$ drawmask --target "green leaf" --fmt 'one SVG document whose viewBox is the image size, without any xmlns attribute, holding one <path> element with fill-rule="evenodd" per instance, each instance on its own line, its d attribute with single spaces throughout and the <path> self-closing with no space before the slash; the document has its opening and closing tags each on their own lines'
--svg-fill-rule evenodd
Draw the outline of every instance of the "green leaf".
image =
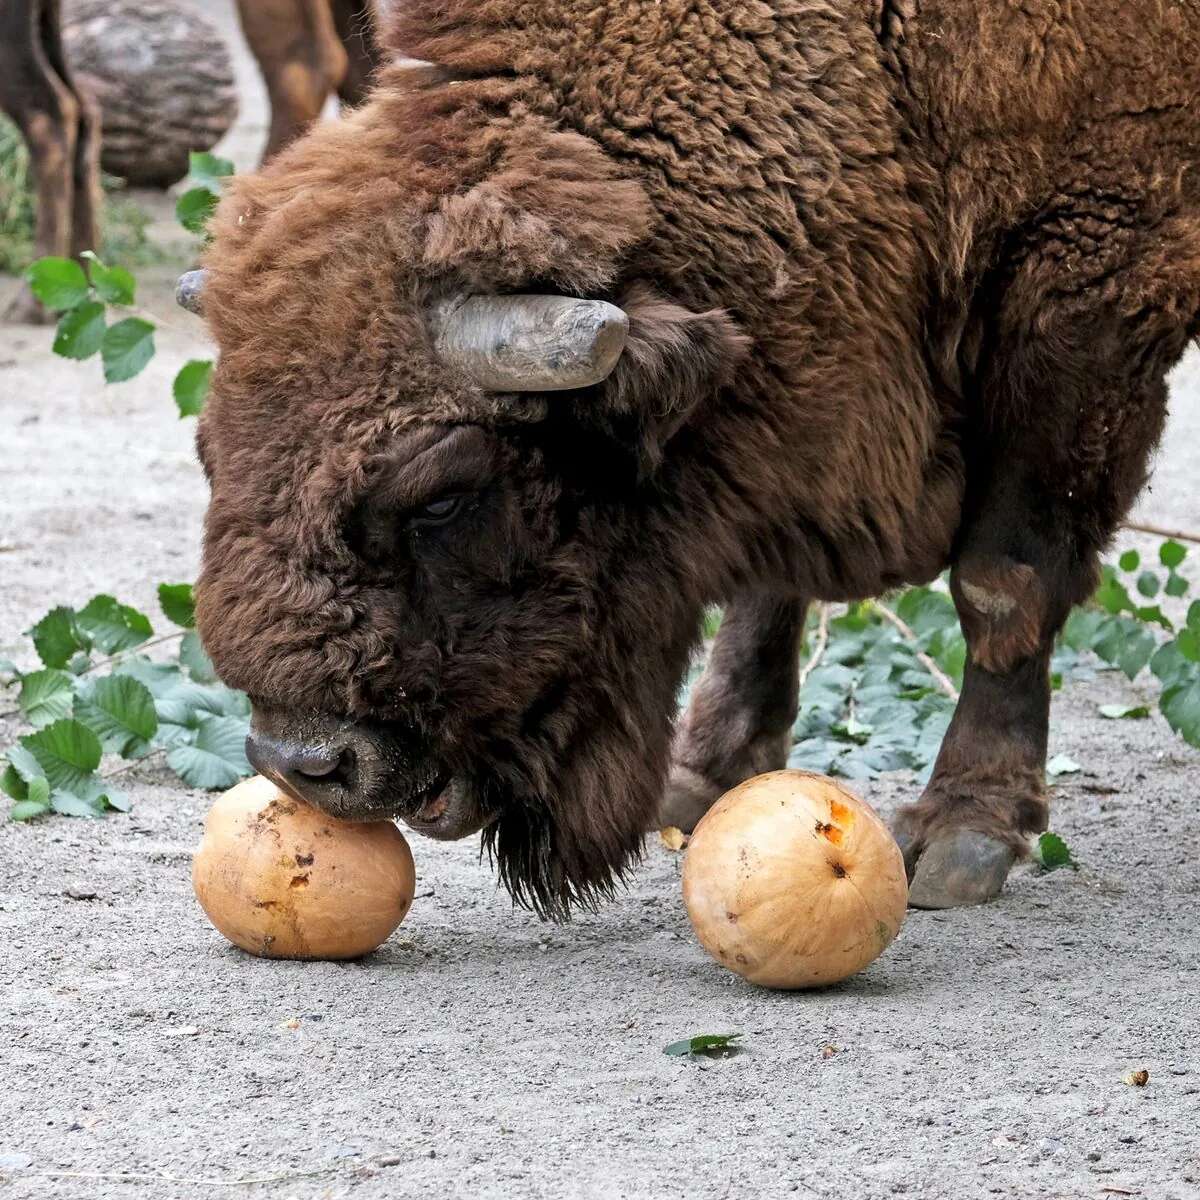
<svg viewBox="0 0 1200 1200">
<path fill-rule="evenodd" d="M 65 671 L 47 668 L 24 675 L 18 697 L 18 706 L 30 723 L 40 728 L 70 715 L 73 701 L 73 677 Z"/>
<path fill-rule="evenodd" d="M 1189 661 L 1195 663 L 1200 662 L 1200 635 L 1190 626 L 1178 632 L 1175 642 L 1180 654 Z"/>
<path fill-rule="evenodd" d="M 861 744 L 867 743 L 873 731 L 873 726 L 859 721 L 855 716 L 850 716 L 843 722 L 838 722 L 832 726 L 832 732 L 838 737 Z"/>
<path fill-rule="evenodd" d="M 197 633 L 193 629 L 182 637 L 179 655 L 180 663 L 186 668 L 191 679 L 199 683 L 214 683 L 217 678 L 213 665 L 203 648 Z"/>
<path fill-rule="evenodd" d="M 1136 583 L 1137 591 L 1146 598 L 1153 598 L 1158 594 L 1161 584 L 1158 576 L 1152 571 L 1144 571 L 1139 576 Z"/>
<path fill-rule="evenodd" d="M 1155 652 L 1157 645 L 1152 634 L 1134 621 L 1121 617 L 1110 617 L 1101 627 L 1091 648 L 1108 663 L 1118 666 L 1131 680 L 1137 675 Z"/>
<path fill-rule="evenodd" d="M 1103 579 L 1093 598 L 1095 603 L 1111 614 L 1117 614 L 1134 608 L 1125 586 L 1115 577 L 1110 568 L 1105 568 Z"/>
<path fill-rule="evenodd" d="M 1047 831 L 1041 834 L 1035 848 L 1034 857 L 1045 870 L 1052 870 L 1067 866 L 1076 866 L 1066 843 L 1057 833 Z"/>
<path fill-rule="evenodd" d="M 129 812 L 133 804 L 128 796 L 123 793 L 111 788 L 107 788 L 102 797 L 108 808 L 121 812 Z"/>
<path fill-rule="evenodd" d="M 122 382 L 136 376 L 149 362 L 155 351 L 153 336 L 155 327 L 149 322 L 139 317 L 129 317 L 109 327 L 104 335 L 101 350 L 104 367 L 105 380 L 110 383 Z"/>
<path fill-rule="evenodd" d="M 1175 572 L 1171 572 L 1168 577 L 1164 590 L 1168 596 L 1176 598 L 1181 597 L 1186 594 L 1189 589 L 1189 583 L 1187 579 Z"/>
<path fill-rule="evenodd" d="M 131 676 L 114 674 L 91 681 L 80 692 L 75 705 L 75 716 L 97 735 L 104 749 L 128 758 L 145 751 L 159 728 L 153 697 L 145 686 Z"/>
<path fill-rule="evenodd" d="M 1138 607 L 1135 614 L 1137 618 L 1145 624 L 1156 624 L 1169 632 L 1173 632 L 1174 626 L 1170 620 L 1162 611 L 1159 605 Z"/>
<path fill-rule="evenodd" d="M 1062 639 L 1065 644 L 1076 651 L 1091 650 L 1098 633 L 1106 619 L 1103 613 L 1091 609 L 1075 608 L 1069 616 L 1062 633 Z"/>
<path fill-rule="evenodd" d="M 1186 621 L 1187 628 L 1200 635 L 1200 601 L 1194 601 L 1189 608 Z"/>
<path fill-rule="evenodd" d="M 1185 678 L 1190 678 L 1191 664 L 1181 651 L 1177 641 L 1169 641 L 1160 646 L 1151 659 L 1150 668 L 1155 677 L 1166 687 Z"/>
<path fill-rule="evenodd" d="M 75 612 L 68 607 L 58 607 L 46 614 L 29 632 L 40 659 L 46 667 L 63 668 L 76 652 L 90 650 L 90 644 L 84 632 L 79 626 Z"/>
<path fill-rule="evenodd" d="M 193 744 L 179 746 L 169 752 L 167 760 L 172 769 L 191 787 L 213 790 L 230 788 L 240 779 L 251 774 L 252 770 L 245 756 L 244 746 L 248 728 L 247 723 L 241 718 L 213 716 L 202 721 Z"/>
<path fill-rule="evenodd" d="M 1139 553 L 1135 550 L 1128 550 L 1121 555 L 1118 561 L 1120 569 L 1125 572 L 1130 573 L 1138 569 L 1141 561 Z"/>
<path fill-rule="evenodd" d="M 957 615 L 952 599 L 943 593 L 927 588 L 917 587 L 908 589 L 896 600 L 895 611 L 919 636 L 941 629 L 951 628 L 957 626 Z"/>
<path fill-rule="evenodd" d="M 127 674 L 142 682 L 156 699 L 170 694 L 180 685 L 186 683 L 186 679 L 179 667 L 171 663 L 154 662 L 144 655 L 132 655 L 121 660 L 114 669 L 115 674 Z"/>
<path fill-rule="evenodd" d="M 30 754 L 55 792 L 68 792 L 90 800 L 101 790 L 100 782 L 94 774 L 101 761 L 102 749 L 99 741 L 93 732 L 79 721 L 71 719 L 62 719 L 34 734 L 20 738 L 20 746 Z"/>
<path fill-rule="evenodd" d="M 195 186 L 184 192 L 178 199 L 176 205 L 176 216 L 181 225 L 190 232 L 197 235 L 204 235 L 208 221 L 216 207 L 218 200 L 216 193 L 207 186 Z"/>
<path fill-rule="evenodd" d="M 29 781 L 25 797 L 15 801 L 10 811 L 10 819 L 17 821 L 26 821 L 45 814 L 50 810 L 50 787 L 48 781 L 41 776 Z"/>
<path fill-rule="evenodd" d="M 88 260 L 88 274 L 92 284 L 99 296 L 107 302 L 122 305 L 132 305 L 135 299 L 136 283 L 134 277 L 126 270 L 120 267 L 107 267 L 92 251 L 86 251 L 80 256 Z"/>
<path fill-rule="evenodd" d="M 1082 768 L 1076 761 L 1064 754 L 1059 754 L 1051 758 L 1046 765 L 1046 774 L 1052 778 L 1057 778 L 1063 775 L 1078 773 Z"/>
<path fill-rule="evenodd" d="M 1186 547 L 1172 539 L 1165 542 L 1160 546 L 1159 553 L 1160 562 L 1169 569 L 1173 570 L 1179 566 L 1186 557 L 1187 552 Z"/>
<path fill-rule="evenodd" d="M 101 302 L 87 301 L 68 310 L 59 318 L 52 350 L 57 355 L 76 360 L 85 360 L 100 351 L 106 330 L 105 307 Z"/>
<path fill-rule="evenodd" d="M 713 1034 L 698 1035 L 666 1045 L 664 1053 L 671 1056 L 700 1055 L 727 1055 L 735 1052 L 741 1048 L 732 1044 L 743 1035 L 739 1033 L 717 1035 Z"/>
<path fill-rule="evenodd" d="M 1144 719 L 1150 717 L 1150 708 L 1145 705 L 1128 705 L 1110 704 L 1100 706 L 1099 711 L 1101 716 L 1107 719 Z"/>
<path fill-rule="evenodd" d="M 153 630 L 147 617 L 136 609 L 119 603 L 111 596 L 101 594 L 92 598 L 86 606 L 76 614 L 77 624 L 97 648 L 106 654 L 113 654 L 130 649 L 146 641 L 152 636 Z"/>
<path fill-rule="evenodd" d="M 198 416 L 202 409 L 208 394 L 214 364 L 208 360 L 190 360 L 178 371 L 173 384 L 173 395 L 181 418 Z"/>
<path fill-rule="evenodd" d="M 100 796 L 86 798 L 65 790 L 56 789 L 52 795 L 51 806 L 55 812 L 61 815 L 96 819 L 103 816 L 105 809 L 105 800 Z"/>
<path fill-rule="evenodd" d="M 89 288 L 83 269 L 74 260 L 50 256 L 38 259 L 26 271 L 25 276 L 35 296 L 46 308 L 57 311 L 69 309 L 89 298 Z"/>
<path fill-rule="evenodd" d="M 1165 688 L 1160 699 L 1160 707 L 1171 728 L 1191 745 L 1200 747 L 1200 674 Z"/>
<path fill-rule="evenodd" d="M 30 781 L 43 775 L 42 767 L 36 758 L 21 745 L 11 746 L 5 753 L 9 764 L 4 777 L 4 790 L 18 800 L 26 797 L 26 786 Z M 11 790 L 9 784 L 13 785 L 17 790 Z"/>
<path fill-rule="evenodd" d="M 0 789 L 15 801 L 20 801 L 26 799 L 28 795 L 28 782 L 9 761 L 0 775 Z"/>
<path fill-rule="evenodd" d="M 188 177 L 197 184 L 219 192 L 225 179 L 233 175 L 235 171 L 234 163 L 230 160 L 205 152 L 192 151 L 189 155 L 189 166 Z"/>
<path fill-rule="evenodd" d="M 163 612 L 170 621 L 185 629 L 195 628 L 195 611 L 193 587 L 190 583 L 169 584 L 161 583 L 158 587 L 158 598 Z"/>
</svg>

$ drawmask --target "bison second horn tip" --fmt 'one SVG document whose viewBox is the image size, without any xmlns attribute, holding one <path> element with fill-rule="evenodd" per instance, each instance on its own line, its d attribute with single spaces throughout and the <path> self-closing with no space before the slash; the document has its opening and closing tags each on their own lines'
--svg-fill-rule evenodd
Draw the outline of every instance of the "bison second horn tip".
<svg viewBox="0 0 1200 1200">
<path fill-rule="evenodd" d="M 203 291 L 207 275 L 206 269 L 197 269 L 185 273 L 178 278 L 176 289 L 176 301 L 183 308 L 197 315 L 203 315 Z"/>
</svg>

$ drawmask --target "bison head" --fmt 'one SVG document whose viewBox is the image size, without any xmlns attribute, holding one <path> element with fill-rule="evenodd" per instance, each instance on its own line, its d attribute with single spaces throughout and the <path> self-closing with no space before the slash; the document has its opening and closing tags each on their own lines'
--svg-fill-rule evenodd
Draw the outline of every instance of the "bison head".
<svg viewBox="0 0 1200 1200">
<path fill-rule="evenodd" d="M 691 488 L 705 483 L 663 453 L 698 400 L 715 392 L 742 346 L 723 312 L 693 313 L 618 269 L 648 224 L 644 197 L 603 168 L 591 194 L 572 184 L 586 211 L 558 214 L 553 186 L 542 189 L 537 214 L 494 181 L 506 155 L 491 155 L 492 176 L 451 196 L 421 193 L 412 159 L 382 140 L 368 113 L 317 132 L 233 189 L 221 206 L 206 277 L 190 276 L 180 297 L 203 310 L 222 352 L 197 440 L 211 490 L 196 616 L 219 675 L 253 700 L 250 762 L 291 792 L 336 815 L 361 819 L 398 815 L 420 832 L 449 839 L 480 831 L 514 897 L 556 917 L 612 888 L 653 818 L 666 767 L 674 699 L 705 596 L 680 545 Z M 544 144 L 518 172 L 551 172 L 564 156 L 597 172 L 597 150 L 577 136 L 540 131 Z"/>
</svg>

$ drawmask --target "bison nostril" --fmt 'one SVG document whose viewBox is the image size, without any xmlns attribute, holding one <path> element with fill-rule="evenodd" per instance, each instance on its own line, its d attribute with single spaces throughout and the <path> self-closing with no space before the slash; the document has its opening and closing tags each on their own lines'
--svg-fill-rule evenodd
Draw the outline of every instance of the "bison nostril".
<svg viewBox="0 0 1200 1200">
<path fill-rule="evenodd" d="M 354 790 L 355 756 L 350 747 L 343 744 L 308 744 L 286 738 L 276 738 L 252 728 L 246 744 L 247 757 L 253 767 L 302 799 L 320 803 L 341 789 Z"/>
<path fill-rule="evenodd" d="M 325 784 L 338 784 L 349 789 L 353 786 L 355 771 L 355 756 L 352 748 L 344 747 L 333 750 L 315 759 L 297 765 L 294 769 L 296 775 Z"/>
<path fill-rule="evenodd" d="M 312 778 L 324 779 L 337 773 L 342 767 L 346 753 L 340 748 L 299 748 L 290 758 L 288 767 L 297 774 Z"/>
</svg>

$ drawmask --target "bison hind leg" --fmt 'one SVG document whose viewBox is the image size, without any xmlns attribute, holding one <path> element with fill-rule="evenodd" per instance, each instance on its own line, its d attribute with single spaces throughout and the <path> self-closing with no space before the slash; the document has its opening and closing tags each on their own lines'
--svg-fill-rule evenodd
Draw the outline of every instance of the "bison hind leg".
<svg viewBox="0 0 1200 1200">
<path fill-rule="evenodd" d="M 976 380 L 979 427 L 967 440 L 967 498 L 950 583 L 968 647 L 962 694 L 923 798 L 900 813 L 894 825 L 911 873 L 910 904 L 933 908 L 980 903 L 999 893 L 1010 865 L 1027 851 L 1027 836 L 1046 828 L 1049 816 L 1044 776 L 1050 703 L 1049 664 L 1054 642 L 1073 605 L 1085 601 L 1097 583 L 1099 555 L 1142 488 L 1166 413 L 1165 373 L 1179 359 L 1200 310 L 1200 290 L 1181 230 L 1194 240 L 1197 222 L 1160 221 L 1157 206 L 1146 202 L 1135 235 L 1122 228 L 1110 239 L 1093 236 L 1081 241 L 1068 278 L 1063 279 L 1063 240 L 1082 227 L 1095 236 L 1107 217 L 1084 188 L 1078 200 L 1065 199 L 1044 225 L 1053 235 L 1019 242 Z"/>
<path fill-rule="evenodd" d="M 798 701 L 798 662 L 808 601 L 762 592 L 738 596 L 727 607 L 705 671 L 693 690 L 692 700 L 677 729 L 669 778 L 658 815 L 659 827 L 675 826 L 689 833 L 720 795 L 749 777 L 786 766 Z"/>
</svg>

